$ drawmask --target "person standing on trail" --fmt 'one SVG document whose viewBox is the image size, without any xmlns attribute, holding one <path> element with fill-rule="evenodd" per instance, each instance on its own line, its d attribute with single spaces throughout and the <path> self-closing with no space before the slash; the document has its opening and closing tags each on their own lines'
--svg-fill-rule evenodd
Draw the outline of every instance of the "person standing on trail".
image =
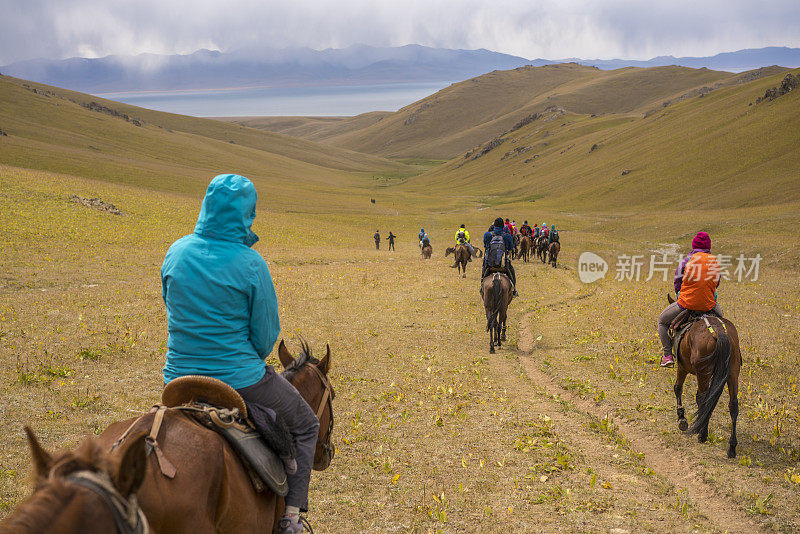
<svg viewBox="0 0 800 534">
<path fill-rule="evenodd" d="M 394 242 L 397 236 L 395 236 L 390 230 L 389 236 L 386 238 L 389 242 L 389 246 L 388 250 L 390 251 L 394 251 L 395 250 L 395 246 Z"/>
<path fill-rule="evenodd" d="M 483 239 L 485 250 L 481 276 L 481 282 L 486 277 L 490 270 L 494 270 L 506 273 L 509 277 L 514 288 L 513 291 L 514 296 L 518 296 L 516 288 L 516 280 L 515 271 L 508 256 L 508 252 L 513 248 L 513 239 L 510 234 L 505 232 L 503 219 L 498 217 L 488 231 L 484 235 Z"/>
<path fill-rule="evenodd" d="M 379 250 L 381 238 L 380 235 L 379 230 L 376 230 L 376 231 L 373 237 L 374 237 L 375 244 L 376 250 Z"/>
<path fill-rule="evenodd" d="M 674 279 L 674 286 L 677 296 L 677 301 L 666 307 L 659 317 L 657 329 L 662 346 L 662 354 L 661 367 L 674 367 L 674 362 L 672 340 L 669 334 L 669 326 L 681 312 L 686 309 L 694 311 L 714 313 L 722 318 L 722 312 L 717 302 L 716 292 L 721 280 L 721 267 L 716 257 L 710 254 L 711 240 L 709 235 L 705 232 L 700 232 L 692 239 L 692 250 L 680 263 L 676 271 Z"/>
<path fill-rule="evenodd" d="M 266 433 L 275 413 L 286 423 L 294 439 L 296 450 L 296 470 L 286 469 L 289 491 L 285 498 L 285 514 L 279 524 L 279 532 L 292 534 L 302 532 L 299 513 L 308 509 L 308 491 L 319 426 L 316 415 L 294 386 L 263 361 L 271 352 L 280 332 L 279 309 L 271 274 L 264 258 L 251 248 L 260 238 L 250 229 L 256 214 L 257 195 L 254 185 L 247 178 L 233 174 L 218 175 L 209 183 L 194 232 L 174 242 L 166 254 L 161 270 L 162 294 L 167 310 L 168 337 L 166 363 L 163 369 L 164 383 L 186 375 L 205 375 L 221 380 L 237 390 L 244 400 L 253 421 L 260 431 Z"/>
</svg>

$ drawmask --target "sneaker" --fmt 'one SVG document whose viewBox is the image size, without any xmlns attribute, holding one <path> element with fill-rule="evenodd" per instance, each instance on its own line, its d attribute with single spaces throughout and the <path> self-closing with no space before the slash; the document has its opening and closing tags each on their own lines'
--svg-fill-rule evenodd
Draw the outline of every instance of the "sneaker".
<svg viewBox="0 0 800 534">
<path fill-rule="evenodd" d="M 452 265 L 451 264 L 450 268 L 457 268 L 458 264 L 457 263 Z"/>
<path fill-rule="evenodd" d="M 515 288 L 512 293 L 513 296 L 515 297 L 519 296 L 517 291 L 516 288 Z"/>
<path fill-rule="evenodd" d="M 281 534 L 298 534 L 304 532 L 304 527 L 300 520 L 300 515 L 284 515 L 281 521 L 280 519 L 278 533 Z"/>
<path fill-rule="evenodd" d="M 661 361 L 660 366 L 664 368 L 670 368 L 674 367 L 674 358 L 672 354 L 664 354 Z"/>
<path fill-rule="evenodd" d="M 472 262 L 472 258 L 470 255 L 468 258 L 468 262 Z"/>
</svg>

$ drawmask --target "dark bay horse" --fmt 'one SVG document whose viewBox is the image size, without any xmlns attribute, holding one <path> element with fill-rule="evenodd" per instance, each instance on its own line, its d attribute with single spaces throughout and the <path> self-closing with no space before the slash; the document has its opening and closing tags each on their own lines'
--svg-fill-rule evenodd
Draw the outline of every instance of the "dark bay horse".
<svg viewBox="0 0 800 534">
<path fill-rule="evenodd" d="M 735 458 L 737 445 L 736 428 L 738 413 L 738 380 L 742 363 L 737 328 L 729 321 L 709 314 L 708 318 L 709 326 L 702 320 L 696 321 L 685 335 L 680 344 L 677 361 L 677 376 L 674 388 L 677 404 L 678 425 L 680 430 L 693 434 L 698 434 L 698 441 L 703 442 L 707 441 L 709 421 L 727 383 L 729 398 L 729 411 L 731 419 L 731 432 L 727 454 L 728 458 Z M 682 401 L 683 385 L 688 374 L 696 375 L 698 384 L 696 399 L 698 410 L 692 425 L 688 425 Z M 668 301 L 672 304 L 673 300 L 668 294 Z"/>
<path fill-rule="evenodd" d="M 502 343 L 506 338 L 507 308 L 513 298 L 511 281 L 505 273 L 494 272 L 488 275 L 482 280 L 481 294 L 483 299 L 487 320 L 487 330 L 490 336 L 489 345 L 489 353 L 495 353 L 495 345 L 501 347 Z"/>
<path fill-rule="evenodd" d="M 423 259 L 430 259 L 432 254 L 432 246 L 430 245 L 426 245 L 421 248 L 421 254 Z"/>
<path fill-rule="evenodd" d="M 145 534 L 149 532 L 148 523 L 137 503 L 136 494 L 146 474 L 145 431 L 132 435 L 123 446 L 111 453 L 94 438 L 87 438 L 76 450 L 54 456 L 44 450 L 29 427 L 25 427 L 34 466 L 36 487 L 33 494 L 18 506 L 14 512 L 0 525 L 0 532 L 20 534 L 26 533 L 35 534 L 41 533 L 56 534 L 78 533 L 95 534 L 116 532 L 120 534 Z"/>
<path fill-rule="evenodd" d="M 147 459 L 144 481 L 138 493 L 139 502 L 155 533 L 195 534 L 214 533 L 271 532 L 283 513 L 283 499 L 267 489 L 260 493 L 254 491 L 249 475 L 225 439 L 217 433 L 198 424 L 178 409 L 167 409 L 157 437 L 158 448 Z M 327 378 L 330 362 L 330 348 L 321 360 L 314 358 L 306 344 L 296 360 L 281 341 L 278 352 L 279 358 L 285 369 L 284 375 L 297 389 L 319 417 L 320 425 L 313 467 L 316 471 L 328 468 L 333 456 L 331 437 L 333 426 L 332 400 L 334 393 Z M 114 423 L 98 438 L 107 450 L 135 422 L 133 431 L 151 431 L 155 415 L 151 413 L 140 418 Z M 174 478 L 169 478 L 163 474 L 162 458 L 175 468 Z M 124 438 L 123 445 L 131 438 Z"/>
<path fill-rule="evenodd" d="M 546 263 L 547 252 L 548 248 L 548 239 L 544 236 L 540 236 L 536 244 L 537 257 L 541 260 L 542 263 Z"/>
<path fill-rule="evenodd" d="M 532 247 L 532 238 L 529 235 L 523 236 L 520 242 L 520 255 L 524 262 L 529 262 L 529 257 L 531 253 Z"/>
<path fill-rule="evenodd" d="M 455 264 L 451 267 L 458 267 L 458 272 L 463 278 L 466 278 L 466 266 L 469 260 L 470 254 L 469 250 L 464 244 L 458 244 L 454 247 L 450 247 L 446 249 L 445 257 L 452 253 L 455 259 Z"/>
<path fill-rule="evenodd" d="M 549 253 L 549 262 L 555 269 L 557 266 L 557 258 L 561 247 L 559 242 L 554 242 L 549 245 L 548 253 Z"/>
</svg>

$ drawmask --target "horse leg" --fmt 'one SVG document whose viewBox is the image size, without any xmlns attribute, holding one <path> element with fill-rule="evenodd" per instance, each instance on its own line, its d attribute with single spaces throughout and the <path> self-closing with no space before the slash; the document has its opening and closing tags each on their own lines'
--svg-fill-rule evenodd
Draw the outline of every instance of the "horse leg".
<svg viewBox="0 0 800 534">
<path fill-rule="evenodd" d="M 506 341 L 506 318 L 504 315 L 502 322 L 502 328 L 501 337 L 502 341 Z"/>
<path fill-rule="evenodd" d="M 679 365 L 677 378 L 673 389 L 676 397 L 677 403 L 678 429 L 682 431 L 686 431 L 688 427 L 688 423 L 685 417 L 685 410 L 682 403 L 682 395 L 684 383 L 687 375 L 686 371 L 681 367 Z"/>
<path fill-rule="evenodd" d="M 729 406 L 729 410 L 731 418 L 731 434 L 729 440 L 729 447 L 727 453 L 728 458 L 736 458 L 736 449 L 738 442 L 736 435 L 736 427 L 739 410 L 738 399 L 738 371 L 734 377 L 732 372 L 728 379 Z"/>
<path fill-rule="evenodd" d="M 708 388 L 708 380 L 704 381 L 707 383 L 702 384 L 700 380 L 700 376 L 698 376 L 698 390 L 696 396 L 696 402 L 699 408 L 701 406 L 703 399 Z M 698 441 L 704 444 L 707 440 L 708 432 L 708 425 L 706 424 L 700 431 L 698 434 Z"/>
</svg>

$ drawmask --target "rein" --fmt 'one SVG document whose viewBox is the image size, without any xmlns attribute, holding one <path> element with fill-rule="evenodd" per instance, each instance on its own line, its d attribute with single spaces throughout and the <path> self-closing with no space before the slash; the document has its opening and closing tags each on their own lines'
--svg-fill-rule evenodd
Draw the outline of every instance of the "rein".
<svg viewBox="0 0 800 534">
<path fill-rule="evenodd" d="M 134 493 L 126 500 L 114 486 L 108 474 L 85 470 L 81 470 L 67 476 L 66 480 L 74 484 L 90 490 L 102 498 L 111 511 L 118 534 L 150 534 L 151 530 L 144 514 L 138 504 Z"/>
<path fill-rule="evenodd" d="M 326 406 L 329 408 L 330 416 L 330 421 L 326 441 L 320 444 L 328 457 L 329 463 L 334 459 L 335 449 L 331 443 L 332 435 L 334 426 L 334 422 L 332 400 L 334 390 L 328 378 L 314 365 L 306 363 L 313 369 L 323 385 L 324 392 L 316 411 L 316 417 L 320 422 Z"/>
</svg>

